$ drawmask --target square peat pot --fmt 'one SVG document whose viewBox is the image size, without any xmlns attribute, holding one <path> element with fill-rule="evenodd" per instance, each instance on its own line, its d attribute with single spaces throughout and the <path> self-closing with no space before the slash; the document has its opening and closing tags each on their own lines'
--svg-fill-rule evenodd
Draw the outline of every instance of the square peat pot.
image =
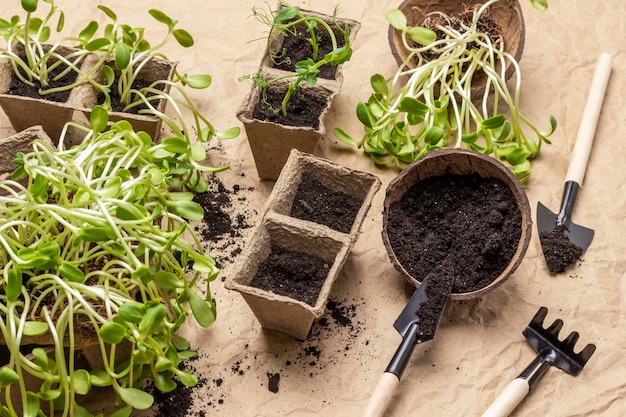
<svg viewBox="0 0 626 417">
<path fill-rule="evenodd" d="M 77 88 L 70 90 L 67 100 L 63 102 L 55 101 L 42 98 L 32 98 L 8 93 L 14 74 L 10 60 L 3 58 L 0 62 L 0 106 L 16 131 L 22 131 L 33 126 L 41 126 L 53 140 L 57 144 L 66 123 L 72 120 L 75 104 L 79 102 L 81 89 Z M 71 52 L 70 48 L 60 47 L 56 50 L 65 55 Z M 16 53 L 20 55 L 20 48 L 16 48 Z"/>
<path fill-rule="evenodd" d="M 353 47 L 356 36 L 361 26 L 360 22 L 350 19 L 337 17 L 336 19 L 329 15 L 309 10 L 300 9 L 301 13 L 306 17 L 313 16 L 320 18 L 332 28 L 338 26 L 342 28 L 348 27 L 350 31 L 349 36 L 350 43 Z M 262 57 L 260 67 L 261 71 L 269 70 L 276 71 L 280 71 L 285 73 L 294 72 L 294 68 L 296 63 L 291 60 L 287 64 L 283 58 L 281 65 L 276 65 L 273 61 L 267 48 L 266 48 Z M 269 49 L 273 51 L 280 51 L 281 56 L 289 57 L 289 47 L 285 41 L 286 36 L 291 36 L 280 31 L 273 31 L 271 39 L 268 40 Z M 335 71 L 326 70 L 322 67 L 318 77 L 323 80 L 330 80 L 340 84 L 344 81 L 342 73 L 343 64 L 332 67 Z M 302 45 L 295 43 L 294 47 L 310 48 L 305 38 L 301 38 Z M 279 9 L 283 6 L 279 3 Z M 342 42 L 338 38 L 337 42 Z M 335 26 L 335 19 L 337 23 Z"/>
<path fill-rule="evenodd" d="M 266 203 L 265 211 L 313 222 L 347 234 L 355 242 L 363 221 L 369 210 L 374 197 L 381 185 L 381 181 L 375 176 L 367 172 L 351 169 L 322 158 L 293 149 Z M 318 189 L 305 192 L 302 188 L 306 181 L 307 187 Z"/>
<path fill-rule="evenodd" d="M 229 277 L 225 284 L 226 288 L 239 292 L 247 303 L 263 328 L 278 331 L 300 340 L 306 339 L 315 320 L 323 314 L 331 289 L 339 274 L 349 253 L 351 243 L 348 236 L 318 226 L 296 222 L 268 213 L 257 227 L 238 259 L 236 270 Z M 253 284 L 260 270 L 276 250 L 288 251 L 306 255 L 322 260 L 329 268 L 315 301 L 306 302 L 288 295 L 281 295 L 283 288 L 277 288 L 273 291 L 266 287 L 262 289 Z M 294 281 L 302 282 L 302 275 L 293 275 Z"/>
<path fill-rule="evenodd" d="M 109 112 L 109 120 L 113 122 L 124 120 L 128 121 L 136 132 L 143 131 L 147 133 L 156 141 L 160 135 L 162 123 L 162 119 L 156 116 L 115 111 Z M 137 80 L 143 84 L 149 85 L 156 81 L 163 80 L 171 81 L 173 79 L 176 67 L 179 63 L 156 58 L 145 64 L 139 73 Z M 80 95 L 81 102 L 78 109 L 88 118 L 90 117 L 91 109 L 99 103 L 98 92 L 90 84 L 86 84 L 81 87 L 83 90 Z M 167 105 L 167 100 L 161 100 L 156 109 L 159 112 L 164 113 Z M 165 93 L 169 93 L 170 89 L 170 85 L 159 85 Z M 103 82 L 103 74 L 98 74 L 94 76 L 99 82 Z M 114 68 L 114 63 L 111 61 L 106 64 Z M 117 88 L 116 82 L 111 88 Z M 97 59 L 96 55 L 93 59 Z"/>
<path fill-rule="evenodd" d="M 237 118 L 243 123 L 259 177 L 262 180 L 276 181 L 289 156 L 291 149 L 296 149 L 302 152 L 313 154 L 325 132 L 324 119 L 330 108 L 332 101 L 338 92 L 331 83 L 320 82 L 315 86 L 311 86 L 304 82 L 300 84 L 302 96 L 309 96 L 321 104 L 320 112 L 310 115 L 306 126 L 292 126 L 276 121 L 259 119 L 255 114 L 255 109 L 261 100 L 262 88 L 253 86 L 238 111 Z M 287 89 L 289 82 L 285 80 L 276 82 L 271 88 L 284 93 Z M 294 100 L 299 93 L 295 93 L 291 100 Z"/>
</svg>

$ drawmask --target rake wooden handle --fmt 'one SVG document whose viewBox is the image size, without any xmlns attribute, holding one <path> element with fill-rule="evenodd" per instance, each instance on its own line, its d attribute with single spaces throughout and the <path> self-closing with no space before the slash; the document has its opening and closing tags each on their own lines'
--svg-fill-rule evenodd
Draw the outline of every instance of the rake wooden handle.
<svg viewBox="0 0 626 417">
<path fill-rule="evenodd" d="M 505 417 L 509 415 L 526 396 L 530 390 L 530 385 L 526 379 L 516 378 L 508 384 L 508 385 L 505 389 L 482 415 L 482 417 Z"/>
<path fill-rule="evenodd" d="M 611 70 L 612 60 L 612 56 L 607 53 L 603 53 L 599 56 L 587 100 L 583 113 L 572 155 L 566 176 L 566 181 L 573 181 L 582 186 L 587 164 L 597 125 Z"/>
<path fill-rule="evenodd" d="M 507 417 L 528 394 L 531 390 L 543 376 L 551 365 L 540 353 L 535 358 L 521 373 L 517 378 L 513 380 L 482 415 L 481 417 Z"/>
</svg>

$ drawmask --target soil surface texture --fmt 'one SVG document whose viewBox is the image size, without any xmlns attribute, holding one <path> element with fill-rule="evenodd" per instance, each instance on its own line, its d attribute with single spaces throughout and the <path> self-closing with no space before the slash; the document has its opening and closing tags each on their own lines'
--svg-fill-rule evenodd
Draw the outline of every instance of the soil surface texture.
<svg viewBox="0 0 626 417">
<path fill-rule="evenodd" d="M 10 95 L 27 97 L 37 99 L 42 99 L 62 103 L 66 102 L 68 99 L 70 94 L 70 90 L 51 93 L 50 94 L 40 95 L 39 91 L 42 87 L 40 81 L 34 81 L 35 86 L 30 86 L 22 81 L 14 74 L 13 74 L 11 82 L 5 93 Z M 75 72 L 70 72 L 59 79 L 55 79 L 62 71 L 63 67 L 58 67 L 49 73 L 49 81 L 44 89 L 48 89 L 62 87 L 71 84 L 75 81 L 77 76 Z"/>
<path fill-rule="evenodd" d="M 292 251 L 273 246 L 270 255 L 259 267 L 255 276 L 251 281 L 250 286 L 293 298 L 313 306 L 316 302 L 324 282 L 332 265 L 321 258 L 302 252 Z"/>
<path fill-rule="evenodd" d="M 460 176 L 448 174 L 429 178 L 419 182 L 409 189 L 403 197 L 391 205 L 388 215 L 387 233 L 392 248 L 399 262 L 412 277 L 420 281 L 447 259 L 451 262 L 455 277 L 452 293 L 472 292 L 487 286 L 504 271 L 512 259 L 518 246 L 522 230 L 521 226 L 522 216 L 512 192 L 501 180 L 493 178 L 482 178 L 477 175 Z"/>
<path fill-rule="evenodd" d="M 550 232 L 543 232 L 539 234 L 541 245 L 549 271 L 553 273 L 563 273 L 571 265 L 581 258 L 583 249 L 570 241 L 563 226 L 558 226 Z"/>
<path fill-rule="evenodd" d="M 267 89 L 264 104 L 260 100 L 253 112 L 253 118 L 258 120 L 276 123 L 288 126 L 301 127 L 310 127 L 317 130 L 320 126 L 320 116 L 328 105 L 329 101 L 329 97 L 318 94 L 312 94 L 300 87 L 294 92 L 287 104 L 287 113 L 285 116 L 282 111 L 282 102 L 286 92 L 286 88 L 279 88 L 272 86 Z"/>
<path fill-rule="evenodd" d="M 139 114 L 140 111 L 148 109 L 148 106 L 143 102 L 126 110 L 124 110 L 127 104 L 122 103 L 118 88 L 118 72 L 116 72 L 116 77 L 110 92 L 109 93 L 112 111 L 117 112 L 123 112 L 133 114 Z M 152 83 L 148 81 L 140 79 L 136 79 L 132 85 L 132 89 L 139 90 L 150 86 Z M 100 93 L 97 99 L 98 103 L 102 104 L 104 101 L 104 94 Z M 160 103 L 156 100 L 152 100 L 151 103 L 156 109 Z M 154 88 L 159 90 L 163 90 L 164 84 L 157 84 Z M 138 99 L 136 95 L 132 93 L 131 98 L 131 102 Z"/>
<path fill-rule="evenodd" d="M 285 36 L 282 44 L 275 59 L 274 68 L 294 72 L 296 63 L 307 59 L 312 58 L 313 51 L 310 41 L 310 34 L 306 29 L 305 25 L 302 23 L 295 26 L 295 33 L 289 33 Z M 324 29 L 316 30 L 318 38 L 318 54 L 316 62 L 323 58 L 325 55 L 333 50 L 331 38 L 328 32 Z M 331 79 L 336 79 L 337 67 L 326 64 L 319 68 L 318 78 Z M 344 38 L 337 28 L 333 29 L 338 47 L 342 47 L 346 44 Z"/>
<path fill-rule="evenodd" d="M 325 225 L 335 230 L 345 233 L 349 233 L 354 223 L 357 214 L 363 203 L 363 201 L 338 190 L 334 190 L 328 187 L 312 175 L 304 173 L 295 195 L 290 214 L 292 217 Z"/>
</svg>

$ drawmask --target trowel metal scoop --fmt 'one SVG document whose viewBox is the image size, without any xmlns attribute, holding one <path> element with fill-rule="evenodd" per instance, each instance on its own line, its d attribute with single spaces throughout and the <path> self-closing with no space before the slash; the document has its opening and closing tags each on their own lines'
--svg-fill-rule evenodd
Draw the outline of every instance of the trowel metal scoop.
<svg viewBox="0 0 626 417">
<path fill-rule="evenodd" d="M 549 233 L 560 227 L 571 243 L 581 248 L 583 253 L 589 247 L 594 236 L 594 231 L 589 228 L 572 223 L 571 216 L 578 192 L 582 185 L 601 108 L 610 75 L 612 59 L 611 55 L 604 53 L 599 57 L 583 114 L 566 177 L 559 214 L 552 212 L 539 201 L 537 205 L 537 225 L 539 234 Z M 544 256 L 548 257 L 547 250 L 542 241 Z"/>
<path fill-rule="evenodd" d="M 392 398 L 394 392 L 417 344 L 433 339 L 454 283 L 454 277 L 451 273 L 445 272 L 433 273 L 424 278 L 421 284 L 414 292 L 411 298 L 394 323 L 394 327 L 402 336 L 402 341 L 380 379 L 363 415 L 365 417 L 382 417 Z"/>
</svg>

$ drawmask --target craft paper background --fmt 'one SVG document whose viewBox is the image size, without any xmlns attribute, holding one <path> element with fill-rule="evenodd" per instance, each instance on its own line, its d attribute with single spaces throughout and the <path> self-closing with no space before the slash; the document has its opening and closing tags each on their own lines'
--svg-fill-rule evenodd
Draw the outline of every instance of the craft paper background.
<svg viewBox="0 0 626 417">
<path fill-rule="evenodd" d="M 597 58 L 601 51 L 614 54 L 613 68 L 585 178 L 574 212 L 574 222 L 595 229 L 595 237 L 583 260 L 565 274 L 551 275 L 545 266 L 536 230 L 521 266 L 505 284 L 478 300 L 449 303 L 435 340 L 418 346 L 386 416 L 479 416 L 514 377 L 536 356 L 521 333 L 541 305 L 549 308 L 547 324 L 558 318 L 564 319 L 563 337 L 575 329 L 581 334 L 579 345 L 595 342 L 597 350 L 581 374 L 575 378 L 553 367 L 512 415 L 518 417 L 622 416 L 626 407 L 626 333 L 624 320 L 626 285 L 624 278 L 626 265 L 624 136 L 626 87 L 623 74 L 626 63 L 626 7 L 621 0 L 550 1 L 548 12 L 535 11 L 527 0 L 521 0 L 526 26 L 526 43 L 520 64 L 522 77 L 521 111 L 535 124 L 546 129 L 550 113 L 556 117 L 559 127 L 533 164 L 532 175 L 525 187 L 534 214 L 537 200 L 557 211 L 563 182 Z M 368 171 L 379 177 L 383 184 L 364 223 L 360 237 L 330 296 L 335 305 L 303 342 L 262 330 L 240 295 L 225 290 L 221 279 L 211 285 L 218 304 L 218 319 L 214 326 L 204 330 L 190 323 L 182 330 L 200 356 L 191 364 L 201 377 L 201 384 L 189 393 L 192 407 L 163 406 L 135 414 L 143 416 L 359 416 L 401 338 L 391 326 L 411 292 L 389 261 L 381 239 L 382 204 L 386 185 L 398 172 L 377 167 L 359 150 L 339 143 L 330 133 L 335 126 L 358 136 L 363 130 L 355 115 L 355 105 L 370 96 L 369 77 L 377 72 L 390 76 L 397 66 L 389 50 L 385 13 L 399 4 L 391 0 L 341 0 L 341 15 L 361 22 L 352 60 L 344 66 L 344 85 L 326 122 L 327 134 L 315 154 L 340 164 Z M 231 169 L 217 176 L 227 190 L 238 187 L 227 210 L 231 216 L 244 215 L 246 225 L 237 236 L 208 245 L 210 253 L 224 262 L 221 278 L 226 278 L 259 217 L 274 183 L 259 182 L 243 128 L 234 114 L 252 84 L 239 78 L 256 71 L 261 58 L 265 27 L 250 17 L 252 6 L 265 3 L 242 0 L 177 0 L 96 1 L 58 0 L 57 5 L 66 11 L 67 31 L 81 28 L 92 18 L 104 23 L 104 16 L 95 6 L 105 4 L 134 26 L 145 26 L 149 35 L 161 36 L 163 28 L 148 15 L 147 8 L 159 8 L 174 17 L 195 37 L 196 45 L 187 50 L 170 45 L 166 50 L 182 72 L 212 74 L 213 84 L 207 91 L 192 91 L 192 96 L 218 129 L 241 125 L 242 134 L 232 141 L 210 144 L 210 163 L 230 165 Z M 303 8 L 332 14 L 333 2 L 292 1 Z M 0 16 L 7 18 L 19 11 L 18 0 L 1 1 Z M 106 411 L 111 399 L 100 394 L 88 402 Z M 5 136 L 14 133 L 5 116 L 0 114 L 0 133 Z M 269 375 L 281 374 L 277 393 L 268 390 Z"/>
</svg>

